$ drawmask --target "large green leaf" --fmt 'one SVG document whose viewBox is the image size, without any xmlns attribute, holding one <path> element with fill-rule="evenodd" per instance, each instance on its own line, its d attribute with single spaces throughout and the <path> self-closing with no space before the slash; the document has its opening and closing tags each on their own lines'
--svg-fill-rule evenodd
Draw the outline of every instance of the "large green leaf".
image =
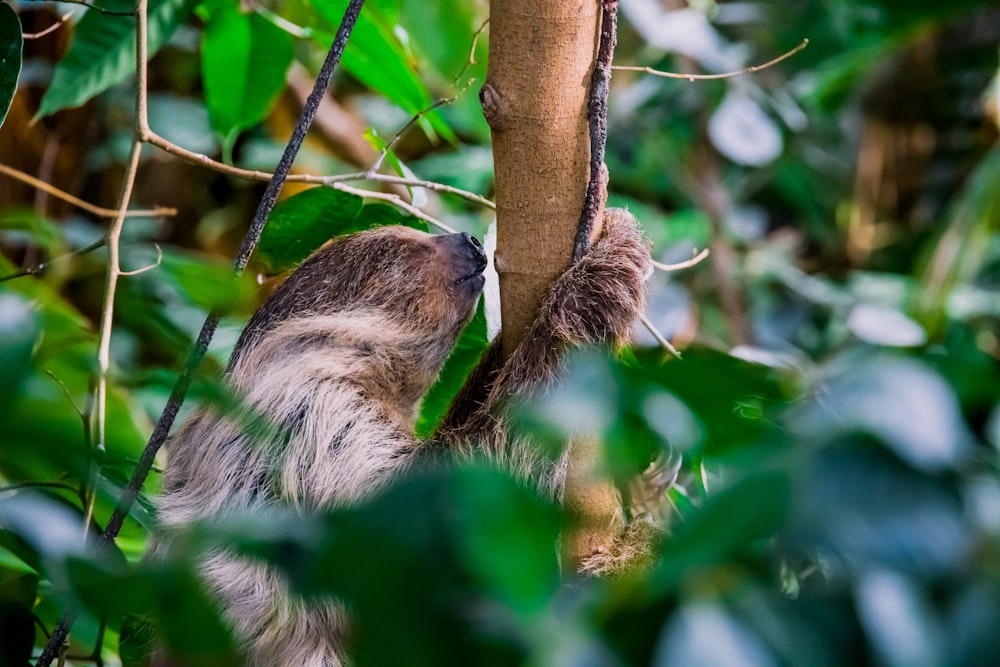
<svg viewBox="0 0 1000 667">
<path fill-rule="evenodd" d="M 135 71 L 135 19 L 131 16 L 109 15 L 90 9 L 76 28 L 70 47 L 57 66 L 51 83 L 42 100 L 35 120 L 65 108 L 78 106 L 122 80 Z M 197 0 L 150 0 L 148 8 L 148 52 L 150 59 L 192 12 Z M 123 11 L 133 8 L 129 3 L 117 0 L 108 7 Z"/>
<path fill-rule="evenodd" d="M 16 90 L 22 63 L 23 36 L 19 19 L 11 6 L 5 3 L 0 3 L 0 127 L 2 125 Z"/>
<path fill-rule="evenodd" d="M 212 127 L 221 135 L 227 145 L 231 145 L 238 132 L 248 128 L 261 121 L 273 106 L 284 86 L 286 74 L 293 58 L 293 38 L 257 14 L 244 14 L 233 4 L 222 6 L 213 13 L 205 29 L 202 52 L 205 95 Z"/>
<path fill-rule="evenodd" d="M 274 209 L 262 235 L 258 249 L 261 258 L 270 271 L 279 272 L 292 268 L 333 236 L 360 230 L 355 223 L 363 207 L 363 198 L 325 187 L 318 187 L 303 192 L 280 202 Z"/>
</svg>

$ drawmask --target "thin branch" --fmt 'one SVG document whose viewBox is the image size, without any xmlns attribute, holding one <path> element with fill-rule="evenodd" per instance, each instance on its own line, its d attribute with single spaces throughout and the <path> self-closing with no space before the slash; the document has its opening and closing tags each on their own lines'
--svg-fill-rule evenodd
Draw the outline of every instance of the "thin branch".
<svg viewBox="0 0 1000 667">
<path fill-rule="evenodd" d="M 88 417 L 84 410 L 77 405 L 69 389 L 63 381 L 50 370 L 46 370 L 44 373 L 60 386 L 63 392 L 65 397 L 79 417 L 84 420 Z"/>
<path fill-rule="evenodd" d="M 87 246 L 75 250 L 71 252 L 54 258 L 49 260 L 5 276 L 0 277 L 0 282 L 2 282 L 29 275 L 34 275 L 40 273 L 55 263 L 74 256 L 83 255 L 93 251 L 101 247 L 106 243 L 105 238 L 102 238 Z"/>
<path fill-rule="evenodd" d="M 390 203 L 413 216 L 426 222 L 446 233 L 456 233 L 456 230 L 439 220 L 425 213 L 421 210 L 402 199 L 399 195 L 372 191 L 355 188 L 341 184 L 333 184 L 332 187 L 345 192 L 359 196 L 385 201 Z"/>
<path fill-rule="evenodd" d="M 136 276 L 156 268 L 161 264 L 163 257 L 163 253 L 159 244 L 154 244 L 157 252 L 157 258 L 153 263 L 135 270 L 128 271 L 120 270 L 119 273 L 120 276 Z"/>
<path fill-rule="evenodd" d="M 0 163 L 0 173 L 7 175 L 100 217 L 118 217 L 120 210 L 105 208 L 89 203 L 53 186 L 46 182 L 26 173 L 6 165 Z M 125 211 L 125 217 L 167 217 L 177 215 L 177 209 L 170 207 L 156 207 L 151 209 Z"/>
<path fill-rule="evenodd" d="M 710 249 L 706 248 L 688 260 L 676 263 L 667 264 L 655 261 L 651 261 L 654 267 L 666 272 L 673 272 L 692 267 L 700 263 L 710 255 Z"/>
<path fill-rule="evenodd" d="M 469 56 L 466 62 L 458 73 L 453 79 L 453 83 L 457 85 L 457 82 L 462 78 L 469 67 L 479 64 L 475 59 L 475 52 L 480 38 L 486 27 L 489 25 L 490 20 L 488 16 L 481 24 L 473 34 Z"/>
<path fill-rule="evenodd" d="M 806 37 L 795 47 L 781 55 L 762 64 L 750 66 L 738 71 L 714 74 L 688 74 L 669 72 L 641 66 L 614 65 L 611 69 L 621 71 L 627 71 L 642 72 L 656 76 L 674 79 L 684 79 L 689 81 L 704 80 L 714 80 L 730 78 L 755 73 L 773 66 L 796 54 L 808 45 L 809 41 Z"/>
<path fill-rule="evenodd" d="M 590 237 L 602 205 L 606 186 L 602 179 L 605 173 L 604 158 L 607 135 L 607 100 L 610 86 L 611 66 L 616 39 L 617 0 L 602 0 L 601 33 L 597 56 L 590 83 L 588 114 L 590 141 L 590 174 L 583 207 L 577 229 L 574 247 L 573 260 L 577 261 L 585 255 L 590 245 Z"/>
<path fill-rule="evenodd" d="M 681 360 L 681 354 L 655 327 L 645 314 L 640 314 L 640 321 L 654 337 L 660 345 L 676 358 Z"/>
<path fill-rule="evenodd" d="M 434 181 L 368 172 L 366 173 L 359 172 L 357 173 L 320 177 L 320 182 L 325 185 L 332 185 L 337 183 L 355 181 L 368 181 L 402 185 L 412 187 L 420 187 L 435 191 L 454 195 L 493 210 L 497 210 L 494 202 L 480 195 L 458 188 Z"/>
<path fill-rule="evenodd" d="M 31 40 L 38 39 L 54 32 L 60 28 L 73 14 L 73 12 L 66 12 L 53 24 L 41 31 L 34 33 L 22 33 L 22 38 L 25 40 Z"/>
<path fill-rule="evenodd" d="M 384 161 L 388 153 L 404 134 L 423 117 L 431 112 L 456 100 L 458 96 L 464 90 L 459 93 L 450 97 L 439 99 L 434 103 L 415 114 L 397 131 L 380 152 L 376 160 L 369 169 L 367 173 L 369 177 L 374 176 Z"/>
<path fill-rule="evenodd" d="M 351 174 L 328 176 L 321 176 L 310 174 L 294 174 L 287 177 L 286 182 L 308 183 L 329 186 L 342 191 L 355 193 L 364 192 L 364 196 L 377 198 L 374 193 L 353 188 L 342 187 L 340 183 L 348 181 L 370 181 L 421 187 L 458 196 L 491 209 L 495 211 L 495 204 L 488 199 L 474 193 L 440 183 L 419 179 L 413 179 L 383 174 L 373 174 L 366 172 L 357 172 Z M 171 142 L 151 130 L 147 130 L 145 137 L 148 143 L 189 163 L 207 168 L 217 172 L 249 180 L 268 181 L 273 177 L 270 173 L 231 166 L 213 159 L 205 155 L 190 151 Z M 397 196 L 393 201 L 403 202 Z"/>
</svg>

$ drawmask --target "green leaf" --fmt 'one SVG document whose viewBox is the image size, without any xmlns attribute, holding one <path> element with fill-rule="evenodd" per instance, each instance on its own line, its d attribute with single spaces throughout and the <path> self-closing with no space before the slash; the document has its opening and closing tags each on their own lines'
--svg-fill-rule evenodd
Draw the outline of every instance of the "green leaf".
<svg viewBox="0 0 1000 667">
<path fill-rule="evenodd" d="M 652 576 L 653 589 L 671 590 L 699 569 L 706 569 L 732 558 L 748 548 L 753 542 L 771 537 L 785 524 L 790 510 L 792 485 L 786 475 L 766 471 L 743 479 L 709 499 L 705 506 L 677 528 L 670 540 L 668 551 Z"/>
<path fill-rule="evenodd" d="M 356 224 L 363 205 L 363 198 L 325 187 L 316 187 L 284 200 L 275 207 L 265 228 L 258 247 L 260 255 L 268 270 L 276 273 L 292 268 L 332 237 L 364 229 Z"/>
<path fill-rule="evenodd" d="M 365 5 L 347 44 L 342 59 L 343 67 L 353 76 L 370 88 L 382 94 L 411 114 L 416 114 L 430 106 L 432 101 L 431 95 L 415 70 L 411 58 L 394 31 L 394 24 L 379 7 Z M 340 25 L 348 0 L 319 1 L 313 0 L 313 6 L 316 12 L 326 20 L 328 29 Z M 419 123 L 429 135 L 435 133 L 450 142 L 456 142 L 455 135 L 438 111 L 434 110 L 422 117 Z M 325 46 L 329 46 L 334 37 L 331 32 L 321 36 Z"/>
<path fill-rule="evenodd" d="M 135 71 L 135 17 L 103 14 L 91 8 L 76 27 L 69 49 L 56 67 L 51 83 L 43 98 L 35 120 L 67 108 L 78 106 L 123 80 Z M 150 59 L 192 12 L 197 0 L 150 0 L 148 8 L 148 53 Z M 118 0 L 111 5 L 116 10 L 131 9 L 131 4 Z"/>
<path fill-rule="evenodd" d="M 2 126 L 17 88 L 17 84 L 22 64 L 22 57 L 23 39 L 21 26 L 18 16 L 11 6 L 5 3 L 0 3 L 0 126 Z"/>
<path fill-rule="evenodd" d="M 40 319 L 34 308 L 20 295 L 4 290 L 0 294 L 0 368 L 3 368 L 3 379 L 0 383 L 0 415 L 6 414 L 19 392 L 20 387 L 30 366 L 33 348 L 41 332 Z"/>
<path fill-rule="evenodd" d="M 235 140 L 237 133 L 258 123 L 267 115 L 285 86 L 286 74 L 293 58 L 293 37 L 257 14 L 243 14 L 234 4 L 224 6 L 213 13 L 205 29 L 202 53 L 203 71 L 206 101 L 212 126 L 228 144 Z"/>
<path fill-rule="evenodd" d="M 422 231 L 428 231 L 428 225 L 421 220 L 411 215 L 405 214 L 394 206 L 382 203 L 369 203 L 364 206 L 356 222 L 359 229 L 366 229 L 389 225 L 406 225 Z"/>
<path fill-rule="evenodd" d="M 431 434 L 444 416 L 452 400 L 459 391 L 488 344 L 485 317 L 483 304 L 481 299 L 474 317 L 464 330 L 437 380 L 423 400 L 416 428 L 418 435 L 425 437 Z"/>
</svg>

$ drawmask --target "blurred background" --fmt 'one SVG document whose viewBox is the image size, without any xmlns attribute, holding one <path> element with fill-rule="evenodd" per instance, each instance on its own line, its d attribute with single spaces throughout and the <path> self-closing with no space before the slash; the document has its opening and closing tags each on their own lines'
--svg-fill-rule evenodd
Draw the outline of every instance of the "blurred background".
<svg viewBox="0 0 1000 667">
<path fill-rule="evenodd" d="M 617 361 L 587 354 L 573 361 L 569 388 L 525 417 L 542 434 L 582 424 L 604 438 L 608 472 L 625 475 L 662 448 L 683 454 L 669 537 L 650 569 L 630 577 L 561 585 L 546 548 L 558 528 L 553 509 L 495 471 L 456 471 L 412 480 L 364 507 L 323 517 L 280 521 L 252 517 L 206 535 L 276 562 L 304 592 L 335 592 L 355 605 L 361 628 L 355 647 L 358 664 L 992 665 L 1000 648 L 1000 149 L 1000 7 L 990 1 L 873 0 L 744 2 L 621 0 L 616 62 L 684 74 L 726 73 L 767 62 L 808 40 L 808 47 L 760 72 L 707 82 L 614 71 L 609 104 L 609 205 L 627 206 L 642 223 L 661 262 L 679 262 L 708 247 L 712 255 L 691 269 L 652 276 L 648 317 L 683 353 L 682 361 L 667 361 L 649 332 L 637 330 L 636 350 Z M 184 561 L 166 573 L 136 567 L 154 511 L 146 493 L 127 522 L 113 559 L 98 560 L 81 551 L 83 508 L 96 497 L 92 528 L 102 528 L 210 307 L 222 309 L 224 320 L 190 401 L 226 401 L 217 379 L 236 337 L 283 263 L 265 251 L 234 287 L 228 268 L 264 185 L 217 173 L 145 146 L 132 208 L 174 207 L 177 215 L 128 218 L 123 235 L 123 268 L 156 267 L 120 282 L 112 349 L 107 445 L 96 484 L 86 483 L 93 458 L 85 436 L 107 251 L 77 252 L 99 241 L 108 222 L 6 172 L 0 173 L 0 278 L 74 252 L 38 273 L 0 282 L 0 622 L 5 641 L 0 664 L 25 664 L 68 603 L 81 612 L 69 652 L 72 664 L 118 664 L 123 615 L 149 613 L 188 664 L 226 664 L 234 649 Z M 469 0 L 369 0 L 295 170 L 323 175 L 366 172 L 388 140 L 420 114 L 394 144 L 383 169 L 492 196 L 492 157 L 477 95 L 486 67 L 488 3 Z M 237 166 L 268 171 L 276 164 L 347 2 L 331 0 L 161 1 L 150 6 L 160 45 L 150 65 L 149 114 L 151 129 L 174 144 Z M 135 80 L 127 57 L 117 65 L 97 58 L 119 46 L 78 46 L 120 18 L 70 3 L 14 2 L 26 40 L 16 94 L 0 132 L 0 163 L 100 206 L 114 207 L 131 141 Z M 484 237 L 493 212 L 473 202 L 421 188 L 358 181 L 352 185 L 392 194 L 455 227 Z M 421 428 L 428 432 L 486 339 L 481 314 L 426 408 Z M 383 204 L 358 202 L 358 214 L 325 230 L 327 235 L 382 221 L 419 222 Z"/>
</svg>

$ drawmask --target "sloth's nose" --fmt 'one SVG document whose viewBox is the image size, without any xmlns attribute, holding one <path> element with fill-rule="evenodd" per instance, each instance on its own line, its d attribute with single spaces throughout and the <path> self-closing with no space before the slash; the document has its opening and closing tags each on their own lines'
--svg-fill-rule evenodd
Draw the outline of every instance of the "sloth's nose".
<svg viewBox="0 0 1000 667">
<path fill-rule="evenodd" d="M 466 232 L 461 232 L 462 237 L 472 248 L 474 257 L 478 260 L 485 266 L 487 259 L 485 251 L 478 239 Z"/>
</svg>

